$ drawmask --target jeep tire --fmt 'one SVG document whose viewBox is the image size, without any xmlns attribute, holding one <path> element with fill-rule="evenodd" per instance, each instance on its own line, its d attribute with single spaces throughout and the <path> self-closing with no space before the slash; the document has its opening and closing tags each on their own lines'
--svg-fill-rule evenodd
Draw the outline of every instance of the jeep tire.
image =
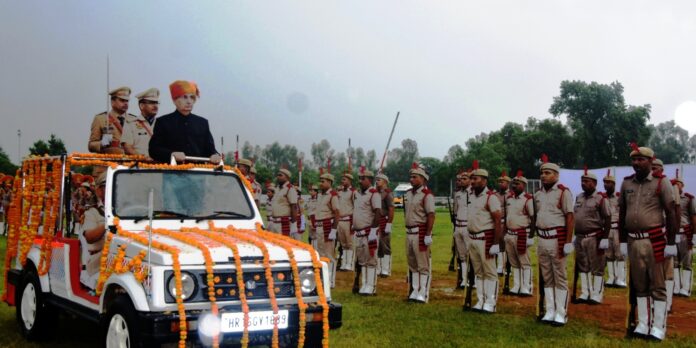
<svg viewBox="0 0 696 348">
<path fill-rule="evenodd" d="M 51 336 L 52 331 L 52 326 L 57 324 L 57 310 L 46 303 L 40 284 L 39 278 L 33 264 L 28 263 L 20 279 L 19 286 L 15 292 L 16 318 L 23 336 L 30 341 L 46 339 Z"/>
<path fill-rule="evenodd" d="M 130 299 L 124 295 L 117 296 L 107 310 L 106 314 L 102 318 L 101 325 L 103 332 L 103 338 L 104 346 L 108 348 L 123 348 L 140 347 L 142 343 L 140 339 L 140 335 L 139 328 L 137 324 L 137 320 L 136 311 Z"/>
</svg>

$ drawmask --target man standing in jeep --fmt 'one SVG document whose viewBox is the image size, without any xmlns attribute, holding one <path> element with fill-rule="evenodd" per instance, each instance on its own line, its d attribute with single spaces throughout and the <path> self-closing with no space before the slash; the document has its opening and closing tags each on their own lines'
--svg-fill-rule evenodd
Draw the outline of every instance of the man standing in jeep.
<svg viewBox="0 0 696 348">
<path fill-rule="evenodd" d="M 179 162 L 183 162 L 186 156 L 199 157 L 209 157 L 211 163 L 218 164 L 222 158 L 215 148 L 215 144 L 206 119 L 192 113 L 193 107 L 200 95 L 197 85 L 193 82 L 178 80 L 169 85 L 171 96 L 176 107 L 175 111 L 158 119 L 157 124 L 149 144 L 149 156 L 158 162 L 169 163 L 171 155 Z"/>
<path fill-rule="evenodd" d="M 95 193 L 84 214 L 84 223 L 82 227 L 84 242 L 88 244 L 83 246 L 89 253 L 89 257 L 85 263 L 86 280 L 82 282 L 91 289 L 95 289 L 96 284 L 99 274 L 101 252 L 104 246 L 104 237 L 106 232 L 103 202 L 105 197 L 106 172 L 103 172 L 95 181 Z"/>
</svg>

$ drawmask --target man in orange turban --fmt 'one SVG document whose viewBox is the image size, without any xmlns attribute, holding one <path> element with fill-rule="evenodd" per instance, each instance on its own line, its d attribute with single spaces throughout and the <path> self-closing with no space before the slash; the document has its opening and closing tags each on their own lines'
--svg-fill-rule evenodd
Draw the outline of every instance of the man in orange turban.
<svg viewBox="0 0 696 348">
<path fill-rule="evenodd" d="M 174 103 L 176 107 L 175 111 L 158 119 L 156 127 L 149 144 L 149 156 L 159 162 L 169 162 L 172 156 L 178 162 L 183 162 L 187 156 L 196 157 L 209 157 L 211 163 L 218 164 L 221 160 L 220 154 L 216 151 L 214 141 L 206 119 L 192 113 L 193 107 L 200 96 L 200 91 L 194 82 L 179 80 L 170 84 L 170 92 Z"/>
</svg>

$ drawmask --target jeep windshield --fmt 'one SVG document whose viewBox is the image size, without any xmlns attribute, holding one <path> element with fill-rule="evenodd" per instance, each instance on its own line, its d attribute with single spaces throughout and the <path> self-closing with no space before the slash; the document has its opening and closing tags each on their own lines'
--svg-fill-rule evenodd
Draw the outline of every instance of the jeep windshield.
<svg viewBox="0 0 696 348">
<path fill-rule="evenodd" d="M 112 196 L 113 214 L 122 219 L 144 219 L 148 213 L 148 193 L 152 188 L 154 192 L 153 210 L 155 219 L 237 219 L 250 219 L 254 217 L 253 208 L 240 179 L 232 173 L 204 171 L 120 170 L 114 174 Z"/>
</svg>

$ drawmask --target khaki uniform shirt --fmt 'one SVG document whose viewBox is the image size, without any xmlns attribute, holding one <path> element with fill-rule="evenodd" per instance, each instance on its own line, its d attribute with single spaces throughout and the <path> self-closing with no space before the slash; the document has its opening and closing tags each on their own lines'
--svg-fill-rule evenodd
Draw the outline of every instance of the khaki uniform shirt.
<svg viewBox="0 0 696 348">
<path fill-rule="evenodd" d="M 404 207 L 406 215 L 405 222 L 406 227 L 412 227 L 426 224 L 427 220 L 427 215 L 430 213 L 435 213 L 435 208 L 434 197 L 431 191 L 424 186 L 422 186 L 416 189 L 411 189 L 406 192 L 404 196 Z"/>
<path fill-rule="evenodd" d="M 506 207 L 506 200 L 509 195 L 511 191 L 507 190 L 503 193 L 496 191 L 495 190 L 495 194 L 500 201 L 501 207 L 504 208 Z M 503 220 L 506 216 L 506 214 L 505 209 L 501 209 L 501 217 Z"/>
<path fill-rule="evenodd" d="M 253 196 L 254 200 L 258 200 L 261 198 L 259 198 L 262 193 L 262 187 L 258 181 L 254 180 L 251 185 L 252 185 Z"/>
<path fill-rule="evenodd" d="M 541 229 L 549 229 L 557 227 L 566 227 L 570 228 L 572 226 L 566 226 L 565 216 L 569 213 L 573 213 L 573 197 L 571 191 L 568 189 L 563 190 L 559 187 L 560 183 L 555 183 L 548 191 L 542 186 L 534 195 L 537 212 L 536 221 L 536 226 Z"/>
<path fill-rule="evenodd" d="M 506 209 L 507 213 L 506 224 L 506 228 L 510 230 L 517 230 L 530 227 L 531 219 L 535 212 L 534 208 L 533 195 L 524 192 L 517 196 L 513 193 L 509 194 L 506 200 Z"/>
<path fill-rule="evenodd" d="M 137 154 L 149 156 L 149 141 L 152 136 L 156 122 L 156 118 L 154 118 L 151 126 L 144 116 L 140 115 L 135 117 L 131 116 L 127 117 L 123 127 L 123 133 L 120 139 L 121 143 L 133 146 Z"/>
<path fill-rule="evenodd" d="M 110 112 L 111 117 L 107 117 L 107 113 L 105 112 L 95 115 L 92 122 L 88 146 L 89 151 L 98 153 L 103 151 L 103 149 L 109 147 L 109 146 L 102 148 L 101 141 L 104 134 L 112 134 L 112 144 L 119 144 L 116 146 L 120 147 L 123 125 L 127 116 L 135 117 L 134 115 L 128 114 L 117 117 L 113 112 Z"/>
<path fill-rule="evenodd" d="M 297 191 L 291 183 L 287 182 L 280 187 L 276 187 L 276 192 L 273 197 L 272 204 L 272 212 L 274 218 L 287 217 L 291 215 L 291 205 L 298 203 L 298 196 Z"/>
<path fill-rule="evenodd" d="M 675 202 L 671 183 L 666 177 L 661 180 L 650 174 L 641 181 L 634 175 L 625 178 L 621 186 L 620 205 L 624 206 L 626 214 L 624 221 L 624 228 L 627 232 L 645 230 L 663 226 L 665 225 L 664 209 L 672 207 Z M 658 182 L 660 190 L 658 191 Z"/>
<path fill-rule="evenodd" d="M 272 218 L 273 216 L 272 200 L 267 200 L 265 204 L 266 215 L 268 219 Z"/>
<path fill-rule="evenodd" d="M 381 206 L 382 210 L 382 216 L 386 218 L 388 218 L 389 210 L 390 207 L 393 207 L 394 203 L 393 202 L 393 195 L 391 190 L 387 189 L 384 190 L 379 192 L 382 200 Z"/>
<path fill-rule="evenodd" d="M 329 189 L 324 193 L 320 192 L 317 197 L 317 201 L 315 213 L 315 218 L 318 220 L 323 220 L 335 217 L 334 216 L 334 211 L 339 205 L 338 193 L 333 189 Z"/>
<path fill-rule="evenodd" d="M 353 214 L 354 204 L 353 206 L 355 190 L 352 186 L 346 189 L 342 188 L 338 190 L 337 189 L 339 201 L 338 209 L 341 217 L 350 216 Z"/>
<path fill-rule="evenodd" d="M 468 220 L 468 214 L 469 196 L 469 192 L 465 189 L 463 190 L 459 190 L 455 192 L 454 197 L 454 210 L 456 219 L 464 221 Z"/>
<path fill-rule="evenodd" d="M 575 232 L 582 235 L 591 233 L 599 230 L 603 230 L 604 226 L 604 221 L 611 218 L 611 210 L 607 200 L 603 194 L 595 190 L 592 194 L 587 195 L 583 192 L 576 197 L 575 209 L 574 210 Z"/>
<path fill-rule="evenodd" d="M 620 195 L 618 192 L 614 192 L 612 195 L 607 197 L 606 199 L 610 208 L 611 212 L 611 219 L 612 223 L 618 223 L 620 211 L 619 206 L 619 199 Z"/>
<path fill-rule="evenodd" d="M 318 194 L 317 197 L 313 198 L 311 197 L 307 200 L 305 209 L 308 215 L 308 216 L 312 216 L 316 214 L 316 210 L 318 202 Z"/>
<path fill-rule="evenodd" d="M 361 190 L 356 190 L 355 195 L 353 217 L 353 230 L 362 230 L 366 228 L 371 227 L 375 216 L 374 209 L 382 209 L 381 202 L 381 197 L 378 191 L 373 186 L 364 191 L 366 192 L 361 192 Z"/>
<path fill-rule="evenodd" d="M 681 215 L 680 219 L 680 226 L 683 227 L 691 224 L 691 216 L 696 215 L 696 207 L 694 203 L 694 197 L 689 195 L 688 193 L 681 193 L 680 196 Z M 674 189 L 678 191 L 678 188 L 674 187 Z"/>
<path fill-rule="evenodd" d="M 468 209 L 468 231 L 474 233 L 494 229 L 495 225 L 491 215 L 492 212 L 501 212 L 501 201 L 496 197 L 495 193 L 486 187 L 478 195 L 474 192 L 469 198 L 470 203 Z"/>
<path fill-rule="evenodd" d="M 84 214 L 84 223 L 82 227 L 83 233 L 86 231 L 91 230 L 100 226 L 105 226 L 105 218 L 99 211 L 96 207 L 90 207 Z M 91 252 L 100 251 L 103 249 L 104 243 L 104 235 L 100 240 L 90 244 L 89 242 L 87 245 L 87 250 Z"/>
</svg>

